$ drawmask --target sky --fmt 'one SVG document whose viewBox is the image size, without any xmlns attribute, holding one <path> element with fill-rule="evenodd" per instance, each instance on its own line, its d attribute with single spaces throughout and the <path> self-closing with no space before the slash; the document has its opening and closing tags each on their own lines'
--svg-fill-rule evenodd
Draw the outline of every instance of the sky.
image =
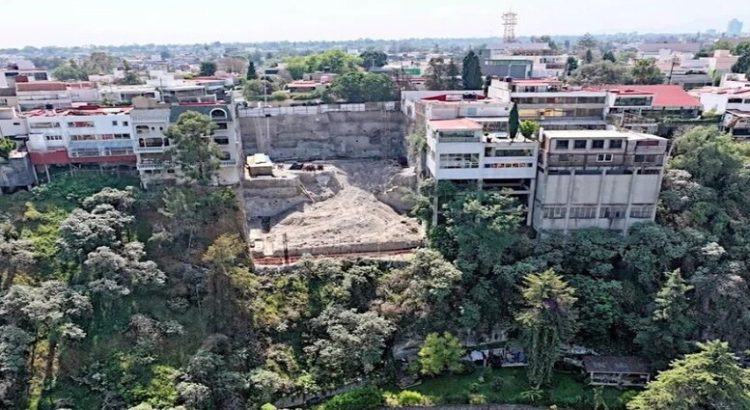
<svg viewBox="0 0 750 410">
<path fill-rule="evenodd" d="M 214 41 L 231 42 L 346 40 L 364 38 L 388 39 L 411 38 L 455 38 L 500 36 L 502 32 L 500 15 L 511 7 L 519 16 L 517 35 L 569 34 L 633 32 L 695 32 L 713 29 L 724 32 L 730 19 L 737 18 L 745 23 L 744 32 L 750 31 L 750 0 L 725 0 L 714 5 L 704 0 L 527 0 L 523 1 L 473 0 L 299 0 L 118 0 L 0 0 L 1 25 L 0 47 L 100 45 L 116 45 L 142 43 L 175 44 L 209 43 Z"/>
</svg>

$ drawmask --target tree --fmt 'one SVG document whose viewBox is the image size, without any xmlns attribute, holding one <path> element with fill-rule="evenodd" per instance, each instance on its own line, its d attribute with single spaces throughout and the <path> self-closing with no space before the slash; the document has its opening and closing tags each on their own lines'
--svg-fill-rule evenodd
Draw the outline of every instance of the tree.
<svg viewBox="0 0 750 410">
<path fill-rule="evenodd" d="M 520 126 L 519 119 L 519 115 L 517 103 L 514 102 L 511 111 L 509 115 L 509 135 L 511 140 L 514 140 L 517 136 Z"/>
<path fill-rule="evenodd" d="M 540 128 L 540 125 L 536 122 L 528 120 L 524 120 L 519 124 L 519 129 L 521 133 L 525 138 L 530 139 L 536 135 Z"/>
<path fill-rule="evenodd" d="M 619 338 L 626 339 L 629 334 L 623 335 L 623 331 L 628 329 L 625 323 L 625 312 L 622 301 L 624 297 L 622 282 L 611 280 L 597 279 L 582 275 L 576 275 L 571 278 L 571 285 L 575 288 L 578 299 L 575 306 L 579 313 L 580 328 L 576 339 L 587 346 L 596 347 L 612 347 L 612 341 Z"/>
<path fill-rule="evenodd" d="M 375 410 L 383 407 L 383 392 L 374 387 L 364 387 L 355 389 L 349 391 L 335 396 L 321 405 L 317 410 Z"/>
<path fill-rule="evenodd" d="M 388 76 L 382 74 L 370 73 L 352 72 L 337 77 L 332 84 L 330 88 L 331 93 L 337 97 L 352 103 L 387 101 L 393 100 L 393 84 Z"/>
<path fill-rule="evenodd" d="M 212 76 L 216 73 L 217 69 L 217 64 L 214 62 L 207 61 L 209 62 L 202 62 L 200 63 L 199 76 Z"/>
<path fill-rule="evenodd" d="M 138 85 L 143 83 L 137 73 L 131 70 L 129 63 L 125 60 L 123 60 L 123 68 L 124 74 L 123 78 L 115 80 L 115 83 L 119 85 Z"/>
<path fill-rule="evenodd" d="M 34 245 L 32 241 L 4 235 L 0 232 L 0 260 L 4 261 L 0 268 L 0 290 L 4 290 L 10 287 L 14 282 L 16 274 L 32 268 L 35 260 Z"/>
<path fill-rule="evenodd" d="M 579 38 L 576 44 L 576 48 L 581 49 L 592 49 L 597 47 L 598 43 L 596 39 L 589 33 L 585 33 L 582 37 Z"/>
<path fill-rule="evenodd" d="M 216 329 L 221 329 L 223 325 L 231 319 L 231 313 L 230 309 L 234 299 L 233 297 L 231 277 L 235 269 L 246 270 L 248 266 L 247 245 L 243 239 L 238 235 L 222 234 L 211 244 L 203 255 L 202 261 L 210 265 L 211 267 L 207 282 L 208 300 L 212 310 L 213 323 Z"/>
<path fill-rule="evenodd" d="M 631 74 L 634 84 L 660 84 L 664 82 L 664 76 L 657 66 L 656 68 L 654 60 L 644 59 L 636 60 L 636 61 L 631 70 Z"/>
<path fill-rule="evenodd" d="M 211 137 L 216 127 L 208 116 L 194 111 L 189 111 L 180 115 L 176 124 L 169 127 L 165 133 L 167 137 L 175 143 L 170 151 L 175 163 L 179 166 L 186 177 L 193 181 L 203 185 L 211 183 L 214 179 L 220 167 L 221 151 Z"/>
<path fill-rule="evenodd" d="M 257 72 L 254 61 L 250 60 L 247 68 L 246 79 L 247 81 L 257 80 L 258 76 L 257 77 Z"/>
<path fill-rule="evenodd" d="M 461 89 L 461 84 L 459 78 L 459 71 L 457 66 L 453 60 L 451 59 L 448 64 L 446 73 L 447 77 L 446 84 L 447 89 L 452 90 L 456 90 Z"/>
<path fill-rule="evenodd" d="M 629 72 L 624 66 L 607 61 L 602 61 L 594 63 L 581 65 L 572 75 L 571 82 L 580 85 L 594 85 L 617 84 L 625 84 L 631 81 Z"/>
<path fill-rule="evenodd" d="M 69 60 L 67 63 L 60 66 L 53 71 L 52 76 L 56 79 L 60 81 L 83 81 L 88 80 L 88 74 L 81 68 L 78 65 L 74 60 Z"/>
<path fill-rule="evenodd" d="M 13 325 L 0 326 L 0 387 L 0 406 L 4 408 L 23 408 L 22 403 L 26 389 L 28 368 L 27 370 L 28 357 L 30 350 L 30 346 L 34 339 L 29 333 Z"/>
<path fill-rule="evenodd" d="M 684 358 L 673 361 L 669 369 L 662 372 L 648 384 L 645 390 L 633 398 L 627 405 L 629 410 L 705 409 L 712 410 L 750 408 L 750 371 L 742 368 L 739 361 L 726 342 L 717 341 L 698 343 L 699 353 L 687 354 Z"/>
<path fill-rule="evenodd" d="M 613 62 L 611 63 L 616 63 L 616 58 L 613 52 L 611 51 L 607 51 L 603 54 L 602 59 L 605 60 Z"/>
<path fill-rule="evenodd" d="M 420 372 L 425 375 L 436 376 L 446 372 L 457 373 L 463 369 L 462 357 L 466 354 L 461 342 L 456 337 L 446 331 L 442 336 L 437 333 L 432 333 L 428 335 L 419 352 L 419 356 Z"/>
<path fill-rule="evenodd" d="M 736 63 L 730 68 L 733 73 L 744 73 L 750 70 L 750 52 L 740 56 Z"/>
<path fill-rule="evenodd" d="M 483 85 L 480 61 L 478 55 L 472 50 L 464 57 L 463 64 L 462 78 L 463 80 L 463 88 L 469 90 L 481 90 Z"/>
<path fill-rule="evenodd" d="M 577 58 L 573 56 L 569 56 L 566 61 L 566 65 L 565 72 L 568 76 L 578 69 L 578 60 Z"/>
<path fill-rule="evenodd" d="M 321 379 L 334 383 L 339 383 L 361 374 L 369 374 L 381 363 L 386 341 L 396 328 L 389 321 L 373 312 L 358 313 L 354 310 L 345 310 L 338 306 L 329 306 L 317 317 L 311 320 L 312 333 L 311 338 L 312 343 L 303 349 L 314 372 Z"/>
<path fill-rule="evenodd" d="M 691 304 L 687 294 L 692 288 L 682 277 L 679 270 L 667 273 L 667 281 L 656 296 L 650 318 L 643 322 L 635 340 L 641 347 L 646 355 L 652 360 L 666 363 L 669 358 L 686 353 L 690 350 L 688 339 L 695 327 L 694 316 L 691 311 Z"/>
<path fill-rule="evenodd" d="M 750 41 L 742 41 L 744 42 L 739 42 L 735 47 L 733 53 L 734 55 L 738 56 L 742 56 L 748 54 L 750 54 Z"/>
<path fill-rule="evenodd" d="M 361 63 L 362 67 L 369 71 L 373 68 L 378 68 L 382 67 L 386 65 L 388 61 L 388 55 L 382 51 L 376 50 L 366 50 L 360 54 Z"/>
<path fill-rule="evenodd" d="M 7 160 L 11 152 L 16 149 L 16 143 L 12 140 L 10 138 L 0 137 L 0 158 Z"/>
<path fill-rule="evenodd" d="M 577 300 L 574 294 L 574 290 L 558 275 L 552 269 L 539 274 L 531 274 L 526 277 L 522 293 L 527 307 L 516 317 L 522 328 L 525 351 L 528 358 L 528 377 L 532 387 L 539 388 L 550 381 L 553 367 L 558 358 L 561 345 L 570 341 L 575 333 L 577 312 L 573 305 Z"/>
<path fill-rule="evenodd" d="M 442 59 L 432 58 L 429 62 L 429 66 L 426 71 L 427 77 L 425 84 L 429 90 L 444 90 L 446 86 L 446 78 L 447 74 L 445 65 Z M 463 67 L 466 69 L 466 66 Z"/>
<path fill-rule="evenodd" d="M 593 63 L 594 58 L 591 49 L 588 49 L 585 54 L 584 59 L 584 60 L 586 64 L 590 64 Z"/>
<path fill-rule="evenodd" d="M 91 212 L 80 209 L 74 210 L 60 225 L 57 243 L 62 257 L 67 260 L 82 263 L 84 257 L 98 248 L 104 246 L 114 248 L 122 246 L 126 229 L 134 220 L 133 216 L 124 214 L 107 204 L 97 205 Z"/>
</svg>

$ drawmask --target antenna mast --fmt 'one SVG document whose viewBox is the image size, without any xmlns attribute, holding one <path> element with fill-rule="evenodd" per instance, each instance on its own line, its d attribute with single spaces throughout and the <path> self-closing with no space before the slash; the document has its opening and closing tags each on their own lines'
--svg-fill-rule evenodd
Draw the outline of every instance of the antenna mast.
<svg viewBox="0 0 750 410">
<path fill-rule="evenodd" d="M 512 43 L 516 41 L 515 32 L 515 28 L 517 24 L 517 14 L 511 10 L 509 10 L 502 15 L 503 25 L 504 26 L 503 41 L 506 43 Z"/>
</svg>

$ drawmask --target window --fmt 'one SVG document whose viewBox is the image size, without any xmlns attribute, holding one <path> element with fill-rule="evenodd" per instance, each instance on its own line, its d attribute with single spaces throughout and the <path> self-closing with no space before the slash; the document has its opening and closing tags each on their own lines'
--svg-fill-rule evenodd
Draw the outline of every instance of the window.
<svg viewBox="0 0 750 410">
<path fill-rule="evenodd" d="M 123 125 L 122 123 L 123 126 L 127 126 L 129 125 L 128 121 L 123 121 Z"/>
<path fill-rule="evenodd" d="M 570 210 L 570 219 L 595 219 L 597 214 L 597 210 L 596 206 L 583 206 L 581 207 L 572 207 Z"/>
<path fill-rule="evenodd" d="M 97 139 L 95 135 L 89 134 L 86 134 L 82 135 L 71 135 L 70 137 L 71 141 L 93 141 Z"/>
<path fill-rule="evenodd" d="M 22 124 L 19 122 L 14 122 L 13 125 L 15 126 L 19 126 Z"/>
<path fill-rule="evenodd" d="M 648 140 L 646 141 L 638 141 L 636 145 L 636 147 L 651 146 L 657 146 L 659 145 L 659 141 L 657 140 Z"/>
<path fill-rule="evenodd" d="M 613 160 L 613 155 L 611 154 L 598 154 L 596 158 L 596 162 L 612 162 Z"/>
<path fill-rule="evenodd" d="M 68 127 L 73 128 L 87 128 L 94 127 L 94 122 L 90 121 L 77 121 L 75 122 L 69 122 L 67 123 Z"/>
<path fill-rule="evenodd" d="M 558 155 L 558 161 L 563 162 L 569 162 L 573 160 L 573 155 L 569 154 L 562 154 Z"/>
<path fill-rule="evenodd" d="M 223 151 L 222 151 L 220 156 L 219 157 L 220 160 L 226 161 L 231 159 L 231 155 L 229 152 Z"/>
<path fill-rule="evenodd" d="M 228 129 L 228 124 L 226 123 L 217 123 L 217 129 L 221 130 L 225 130 Z"/>
<path fill-rule="evenodd" d="M 604 149 L 604 140 L 593 140 L 592 143 L 592 149 Z"/>
<path fill-rule="evenodd" d="M 109 147 L 104 149 L 104 155 L 109 156 L 129 155 L 133 153 L 133 149 L 129 147 L 123 148 L 111 148 Z"/>
<path fill-rule="evenodd" d="M 63 140 L 63 137 L 60 135 L 46 135 L 45 137 L 46 141 L 59 141 Z"/>
<path fill-rule="evenodd" d="M 563 219 L 566 217 L 566 213 L 567 209 L 564 207 L 557 207 L 552 206 L 548 207 L 543 207 L 543 218 L 548 219 Z"/>
<path fill-rule="evenodd" d="M 611 206 L 609 207 L 604 207 L 601 209 L 600 218 L 611 219 L 623 219 L 625 216 L 626 208 L 622 206 Z"/>
<path fill-rule="evenodd" d="M 742 103 L 742 99 L 740 98 L 730 98 L 732 99 L 728 99 L 728 103 L 732 104 L 737 103 Z"/>
<path fill-rule="evenodd" d="M 479 168 L 479 154 L 440 154 L 440 168 L 445 169 L 477 168 Z"/>
<path fill-rule="evenodd" d="M 618 139 L 614 139 L 609 141 L 609 148 L 612 149 L 621 149 L 623 145 L 623 140 Z"/>
<path fill-rule="evenodd" d="M 654 212 L 654 205 L 644 205 L 642 206 L 631 206 L 630 217 L 636 219 L 651 219 Z"/>
<path fill-rule="evenodd" d="M 525 150 L 503 149 L 496 149 L 493 156 L 490 147 L 490 155 L 486 156 L 505 157 L 526 157 L 533 156 L 533 150 Z"/>
<path fill-rule="evenodd" d="M 585 140 L 574 140 L 574 149 L 580 150 L 581 149 L 586 149 L 587 145 L 587 141 Z"/>
<path fill-rule="evenodd" d="M 634 160 L 635 163 L 653 163 L 657 162 L 657 155 L 635 155 Z"/>
<path fill-rule="evenodd" d="M 130 134 L 126 133 L 122 134 L 114 134 L 114 139 L 130 139 Z"/>
<path fill-rule="evenodd" d="M 568 149 L 569 147 L 569 140 L 557 140 L 555 141 L 556 143 L 555 148 L 558 149 Z"/>
<path fill-rule="evenodd" d="M 114 120 L 113 119 L 112 124 L 113 126 L 117 126 L 118 125 L 118 121 Z"/>
<path fill-rule="evenodd" d="M 41 122 L 37 123 L 33 123 L 29 125 L 30 128 L 35 129 L 42 129 L 57 128 L 60 126 L 59 123 L 53 122 Z"/>
<path fill-rule="evenodd" d="M 229 139 L 227 138 L 221 138 L 217 137 L 215 138 L 214 139 L 215 143 L 219 145 L 228 145 L 229 143 Z"/>
</svg>

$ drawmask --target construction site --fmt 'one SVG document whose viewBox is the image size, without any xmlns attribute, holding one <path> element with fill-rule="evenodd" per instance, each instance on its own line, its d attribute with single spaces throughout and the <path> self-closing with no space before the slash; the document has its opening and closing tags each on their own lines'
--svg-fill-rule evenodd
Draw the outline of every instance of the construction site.
<svg viewBox="0 0 750 410">
<path fill-rule="evenodd" d="M 412 168 L 401 167 L 396 161 L 380 160 L 337 160 L 321 162 L 271 164 L 262 165 L 263 161 L 256 165 L 247 167 L 242 189 L 245 202 L 249 237 L 254 258 L 260 263 L 267 262 L 271 264 L 287 263 L 305 254 L 332 256 L 393 254 L 408 251 L 421 245 L 424 237 L 420 223 L 405 214 L 413 205 L 417 179 Z"/>
</svg>

